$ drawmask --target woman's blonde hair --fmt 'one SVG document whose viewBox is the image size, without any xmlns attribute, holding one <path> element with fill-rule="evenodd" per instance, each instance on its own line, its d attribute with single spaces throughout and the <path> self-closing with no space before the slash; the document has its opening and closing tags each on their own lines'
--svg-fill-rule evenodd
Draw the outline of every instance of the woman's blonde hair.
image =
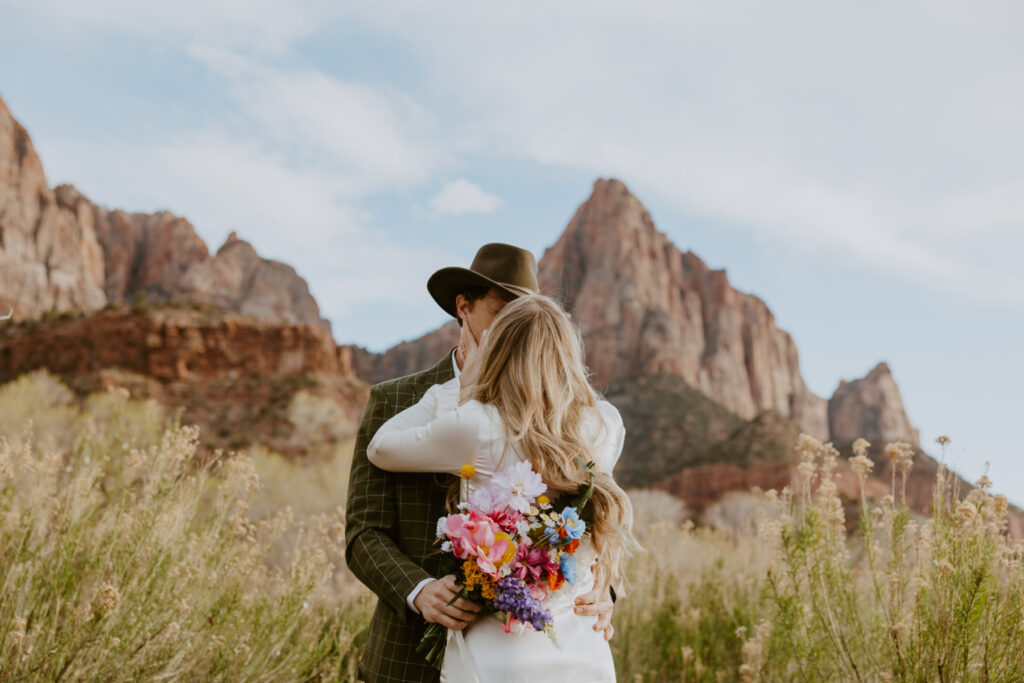
<svg viewBox="0 0 1024 683">
<path fill-rule="evenodd" d="M 526 295 L 507 303 L 492 323 L 482 349 L 481 368 L 475 385 L 468 389 L 468 397 L 496 407 L 509 433 L 509 440 L 518 444 L 549 488 L 557 493 L 576 493 L 589 476 L 581 465 L 594 459 L 592 452 L 593 436 L 586 431 L 587 413 L 596 411 L 599 397 L 589 383 L 580 334 L 565 312 L 554 300 L 542 295 Z M 593 494 L 590 501 L 594 514 L 592 533 L 594 546 L 598 556 L 597 580 L 615 584 L 621 594 L 624 589 L 623 563 L 627 555 L 640 547 L 632 534 L 632 508 L 629 498 L 608 472 L 595 470 Z"/>
</svg>

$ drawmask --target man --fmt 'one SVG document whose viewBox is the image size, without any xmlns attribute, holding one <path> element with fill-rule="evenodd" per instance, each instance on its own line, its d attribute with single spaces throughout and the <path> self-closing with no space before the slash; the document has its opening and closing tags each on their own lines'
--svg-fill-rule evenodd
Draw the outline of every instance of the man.
<svg viewBox="0 0 1024 683">
<path fill-rule="evenodd" d="M 367 461 L 366 448 L 378 428 L 392 416 L 418 402 L 430 387 L 456 378 L 465 361 L 465 351 L 478 341 L 505 304 L 519 296 L 538 292 L 536 262 L 533 253 L 510 245 L 494 243 L 481 246 L 469 269 L 455 267 L 440 269 L 427 282 L 428 291 L 441 308 L 457 319 L 461 327 L 459 346 L 426 371 L 373 386 L 356 439 L 348 493 L 346 532 L 346 560 L 351 571 L 379 597 L 362 655 L 359 675 L 369 683 L 437 682 L 439 674 L 416 649 L 428 622 L 439 623 L 451 629 L 462 630 L 475 618 L 480 607 L 462 598 L 448 605 L 457 590 L 454 575 L 439 577 L 441 556 L 434 545 L 437 519 L 445 514 L 445 499 L 451 477 L 445 474 L 399 473 L 382 471 Z M 597 627 L 610 638 L 611 596 L 594 592 L 577 598 L 577 613 L 599 616 Z M 449 395 L 440 396 L 436 410 L 454 406 L 458 401 L 457 381 Z"/>
</svg>

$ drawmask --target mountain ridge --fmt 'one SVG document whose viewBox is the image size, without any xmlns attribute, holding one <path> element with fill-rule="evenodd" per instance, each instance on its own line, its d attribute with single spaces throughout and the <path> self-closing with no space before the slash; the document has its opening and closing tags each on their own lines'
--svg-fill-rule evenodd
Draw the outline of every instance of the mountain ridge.
<svg viewBox="0 0 1024 683">
<path fill-rule="evenodd" d="M 19 319 L 36 319 L 48 312 L 95 312 L 109 303 L 129 303 L 141 296 L 154 303 L 180 300 L 283 323 L 307 323 L 330 331 L 330 323 L 319 315 L 319 308 L 306 283 L 290 265 L 260 257 L 252 245 L 232 234 L 213 255 L 189 221 L 168 211 L 133 213 L 98 206 L 70 184 L 49 187 L 41 161 L 26 129 L 13 117 L 5 101 L 0 97 L 0 309 L 14 308 Z"/>
<path fill-rule="evenodd" d="M 337 345 L 304 279 L 289 265 L 261 258 L 252 245 L 233 234 L 213 254 L 188 221 L 168 211 L 130 214 L 97 206 L 69 184 L 50 189 L 28 134 L 0 100 L 0 309 L 16 308 L 0 337 L 0 382 L 35 369 L 48 368 L 82 387 L 127 381 L 187 409 L 224 443 L 238 429 L 255 430 L 289 449 L 280 408 L 297 387 L 316 382 L 352 429 L 370 383 L 419 371 L 433 364 L 459 341 L 455 321 L 377 354 L 353 345 Z M 691 250 L 682 251 L 658 229 L 638 198 L 618 179 L 600 179 L 538 264 L 542 291 L 560 298 L 579 326 L 596 383 L 619 406 L 627 425 L 627 451 L 621 462 L 623 482 L 660 487 L 690 497 L 688 504 L 702 506 L 735 487 L 773 485 L 791 475 L 793 436 L 802 430 L 847 450 L 854 437 L 873 442 L 877 476 L 885 477 L 889 463 L 879 454 L 887 441 L 905 440 L 923 454 L 889 365 L 882 361 L 863 377 L 842 381 L 828 400 L 811 392 L 801 375 L 797 345 L 760 297 L 734 289 L 725 270 L 711 268 Z M 927 505 L 935 460 L 926 456 L 912 475 L 914 505 Z M 256 403 L 274 395 L 278 412 L 264 413 Z M 132 314 L 112 311 L 132 301 Z M 278 394 L 263 392 L 263 383 L 281 388 Z"/>
</svg>

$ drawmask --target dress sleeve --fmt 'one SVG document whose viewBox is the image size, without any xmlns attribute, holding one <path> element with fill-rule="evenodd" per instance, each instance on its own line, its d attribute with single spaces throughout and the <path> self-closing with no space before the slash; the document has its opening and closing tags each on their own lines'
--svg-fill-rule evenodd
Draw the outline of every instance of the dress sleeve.
<svg viewBox="0 0 1024 683">
<path fill-rule="evenodd" d="M 486 452 L 483 435 L 487 432 L 487 417 L 479 403 L 471 401 L 435 416 L 431 408 L 417 404 L 399 413 L 381 426 L 366 449 L 371 463 L 384 470 L 407 472 L 440 472 L 458 474 L 463 465 L 472 464 L 479 469 L 482 457 Z"/>
<path fill-rule="evenodd" d="M 597 405 L 605 428 L 601 431 L 603 437 L 599 444 L 597 461 L 599 468 L 607 472 L 612 472 L 623 450 L 625 435 L 625 428 L 619 411 L 608 401 L 602 400 Z"/>
</svg>

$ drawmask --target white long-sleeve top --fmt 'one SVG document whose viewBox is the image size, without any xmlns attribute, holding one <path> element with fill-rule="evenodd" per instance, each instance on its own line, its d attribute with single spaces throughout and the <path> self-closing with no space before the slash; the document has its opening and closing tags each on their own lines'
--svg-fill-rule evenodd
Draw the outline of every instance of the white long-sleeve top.
<svg viewBox="0 0 1024 683">
<path fill-rule="evenodd" d="M 389 471 L 416 472 L 443 472 L 458 475 L 463 465 L 472 464 L 477 475 L 489 479 L 495 472 L 526 458 L 515 443 L 509 443 L 507 431 L 496 408 L 473 400 L 454 406 L 453 397 L 457 397 L 458 378 L 430 388 L 418 403 L 396 414 L 380 427 L 367 448 L 368 459 L 376 466 Z M 590 457 L 600 471 L 611 472 L 621 453 L 625 434 L 623 423 L 617 409 L 602 399 L 586 417 L 585 433 L 592 445 Z"/>
</svg>

